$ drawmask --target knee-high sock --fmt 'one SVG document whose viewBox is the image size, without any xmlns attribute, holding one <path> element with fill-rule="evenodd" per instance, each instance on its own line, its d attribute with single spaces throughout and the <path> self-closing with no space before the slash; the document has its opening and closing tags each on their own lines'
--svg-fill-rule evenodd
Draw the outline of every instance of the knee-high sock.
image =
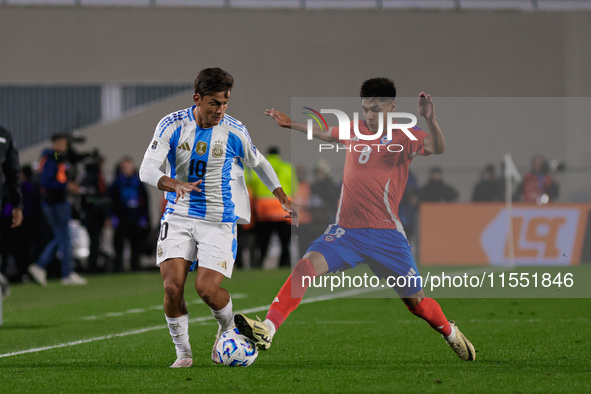
<svg viewBox="0 0 591 394">
<path fill-rule="evenodd" d="M 293 271 L 284 284 L 269 309 L 266 318 L 272 322 L 276 329 L 279 328 L 284 321 L 299 305 L 312 279 L 316 276 L 316 272 L 311 260 L 306 258 L 299 261 L 295 266 Z M 304 281 L 301 280 L 306 277 Z"/>
<path fill-rule="evenodd" d="M 192 354 L 191 347 L 189 342 L 189 338 L 188 325 L 189 316 L 190 315 L 186 314 L 177 318 L 170 318 L 167 316 L 165 316 L 168 324 L 170 334 L 175 345 L 176 352 L 178 358 L 189 357 L 187 358 L 192 358 Z"/>
<path fill-rule="evenodd" d="M 451 326 L 447 320 L 437 301 L 431 298 L 424 298 L 419 304 L 413 307 L 408 306 L 409 311 L 415 315 L 423 319 L 434 329 L 445 337 L 447 337 L 451 334 L 452 330 Z"/>
<path fill-rule="evenodd" d="M 226 331 L 235 327 L 233 316 L 233 309 L 232 300 L 230 297 L 228 304 L 220 310 L 215 310 L 211 309 L 213 315 L 218 322 L 222 332 Z"/>
</svg>

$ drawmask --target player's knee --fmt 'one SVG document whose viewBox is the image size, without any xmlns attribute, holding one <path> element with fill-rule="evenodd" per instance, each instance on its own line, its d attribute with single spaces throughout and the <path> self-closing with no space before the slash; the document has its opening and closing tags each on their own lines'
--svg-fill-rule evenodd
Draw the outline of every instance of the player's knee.
<svg viewBox="0 0 591 394">
<path fill-rule="evenodd" d="M 294 268 L 294 273 L 297 270 L 306 274 L 309 274 L 311 270 L 313 270 L 313 274 L 317 276 L 323 275 L 328 272 L 328 265 L 323 255 L 316 251 L 312 251 L 305 254 L 304 258 L 298 262 Z M 308 264 L 306 260 L 308 260 L 311 265 L 311 269 L 310 269 Z"/>
<path fill-rule="evenodd" d="M 184 286 L 182 286 L 174 281 L 165 281 L 164 284 L 164 289 L 165 295 L 169 300 L 174 301 L 178 300 L 182 298 Z"/>
<path fill-rule="evenodd" d="M 204 303 L 209 304 L 214 298 L 219 288 L 215 286 L 210 283 L 206 283 L 205 281 L 196 281 L 195 286 L 196 291 L 204 302 Z"/>
<path fill-rule="evenodd" d="M 415 308 L 419 306 L 424 299 L 426 297 L 421 289 L 419 292 L 408 297 L 402 297 L 401 299 L 405 304 L 411 313 L 415 314 L 416 316 L 416 310 Z"/>
</svg>

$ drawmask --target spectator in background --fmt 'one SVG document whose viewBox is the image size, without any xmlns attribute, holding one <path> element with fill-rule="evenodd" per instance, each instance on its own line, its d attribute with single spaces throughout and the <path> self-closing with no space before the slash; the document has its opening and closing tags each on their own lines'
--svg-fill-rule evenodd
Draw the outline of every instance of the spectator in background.
<svg viewBox="0 0 591 394">
<path fill-rule="evenodd" d="M 86 174 L 80 183 L 81 189 L 81 211 L 82 224 L 86 227 L 90 240 L 90 244 L 88 262 L 88 271 L 94 273 L 99 272 L 98 260 L 99 260 L 103 228 L 108 217 L 109 207 L 109 197 L 107 188 L 102 169 L 103 161 L 102 157 L 96 155 L 90 162 L 86 164 L 85 169 Z"/>
<path fill-rule="evenodd" d="M 252 171 L 249 171 L 248 184 L 252 191 L 254 199 L 254 203 L 255 231 L 257 239 L 257 244 L 261 254 L 259 261 L 252 262 L 254 267 L 260 267 L 267 254 L 271 237 L 275 232 L 278 236 L 281 244 L 280 266 L 290 266 L 290 248 L 291 230 L 290 225 L 291 219 L 284 218 L 286 214 L 281 204 L 273 194 L 258 177 L 254 175 Z M 281 184 L 287 196 L 291 199 L 292 196 L 297 193 L 297 176 L 291 164 L 282 160 L 278 146 L 269 147 L 268 153 L 266 157 L 276 173 Z"/>
<path fill-rule="evenodd" d="M 64 134 L 54 134 L 51 139 L 51 148 L 44 150 L 39 161 L 40 182 L 42 201 L 42 209 L 53 233 L 53 239 L 46 245 L 37 262 L 29 266 L 28 271 L 36 282 L 43 286 L 47 285 L 47 276 L 46 267 L 59 252 L 61 260 L 61 267 L 62 285 L 84 285 L 88 282 L 73 271 L 72 246 L 69 225 L 72 213 L 72 207 L 68 200 L 68 191 L 78 193 L 78 187 L 74 182 L 68 179 L 67 171 L 69 166 L 67 159 L 68 149 L 68 136 Z"/>
<path fill-rule="evenodd" d="M 340 191 L 340 187 L 336 184 L 332 178 L 332 169 L 330 163 L 324 159 L 320 159 L 315 163 L 313 171 L 314 175 L 314 180 L 311 186 L 310 208 L 313 218 L 315 229 L 313 233 L 314 238 L 310 242 L 314 240 L 319 233 L 323 233 L 326 227 L 326 223 L 334 223 L 335 216 L 338 206 Z"/>
<path fill-rule="evenodd" d="M 504 196 L 500 181 L 496 176 L 494 164 L 487 164 L 484 168 L 482 172 L 481 178 L 474 187 L 472 198 L 472 202 L 496 202 L 504 200 Z"/>
<path fill-rule="evenodd" d="M 540 205 L 553 201 L 558 195 L 558 184 L 551 173 L 548 163 L 544 157 L 540 155 L 535 155 L 532 160 L 532 166 L 530 172 L 524 175 L 522 184 L 518 187 L 517 194 L 524 203 L 534 203 Z"/>
<path fill-rule="evenodd" d="M 309 243 L 313 241 L 315 234 L 312 228 L 312 216 L 309 207 L 310 207 L 311 193 L 311 185 L 308 179 L 308 169 L 302 164 L 297 164 L 296 169 L 298 184 L 297 192 L 294 196 L 293 201 L 299 208 L 299 226 L 294 228 L 293 230 L 297 236 L 299 250 L 302 252 L 306 250 Z"/>
<path fill-rule="evenodd" d="M 0 126 L 0 166 L 1 164 L 0 178 L 0 202 L 10 204 L 11 207 L 9 212 L 11 217 L 10 224 L 10 228 L 15 228 L 21 225 L 23 217 L 22 208 L 22 198 L 20 186 L 18 153 L 13 143 L 12 136 L 10 132 Z M 9 293 L 9 286 L 8 281 L 0 272 L 0 295 L 5 298 Z M 2 234 L 0 235 L 1 240 Z"/>
<path fill-rule="evenodd" d="M 119 162 L 114 180 L 110 190 L 113 217 L 111 218 L 114 229 L 115 272 L 123 272 L 123 256 L 125 241 L 129 240 L 131 251 L 131 269 L 135 271 L 140 269 L 140 258 L 145 239 L 149 232 L 149 219 L 148 196 L 144 185 L 140 180 L 135 166 L 131 157 L 125 156 Z"/>
<path fill-rule="evenodd" d="M 443 179 L 443 170 L 439 167 L 432 167 L 430 170 L 429 179 L 428 181 L 421 190 L 421 201 L 428 202 L 455 202 L 458 198 L 458 193 L 456 189 L 450 185 L 446 184 Z"/>
</svg>

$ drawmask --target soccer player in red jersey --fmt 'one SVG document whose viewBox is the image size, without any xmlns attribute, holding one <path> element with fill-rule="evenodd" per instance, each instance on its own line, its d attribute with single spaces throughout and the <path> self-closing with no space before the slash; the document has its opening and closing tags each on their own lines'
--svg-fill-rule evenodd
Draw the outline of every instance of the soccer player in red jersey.
<svg viewBox="0 0 591 394">
<path fill-rule="evenodd" d="M 336 223 L 328 227 L 324 235 L 312 242 L 303 258 L 298 262 L 271 305 L 264 322 L 258 322 L 241 314 L 235 315 L 235 322 L 239 331 L 254 341 L 260 349 L 268 349 L 275 333 L 290 313 L 298 307 L 307 289 L 303 277 L 309 278 L 354 267 L 358 264 L 366 263 L 378 277 L 414 277 L 419 275 L 409 244 L 398 216 L 398 208 L 406 186 L 409 165 L 416 155 L 442 154 L 445 149 L 445 140 L 436 118 L 434 104 L 430 95 L 423 93 L 419 95 L 418 113 L 427 121 L 429 134 L 416 127 L 409 130 L 417 139 L 413 140 L 400 130 L 395 130 L 390 141 L 385 133 L 371 140 L 360 140 L 354 133 L 354 126 L 362 135 L 375 135 L 381 125 L 386 125 L 386 115 L 396 109 L 396 89 L 392 80 L 385 78 L 372 78 L 362 84 L 360 93 L 364 119 L 355 126 L 353 121 L 345 134 L 350 138 L 340 139 L 339 127 L 329 127 L 328 131 L 314 125 L 313 137 L 329 142 L 340 142 L 347 147 L 341 195 L 337 212 Z M 460 359 L 470 361 L 475 359 L 474 347 L 451 320 L 447 320 L 436 300 L 425 296 L 420 281 L 407 281 L 407 286 L 394 288 L 411 313 L 425 320 L 435 330 L 441 334 Z M 294 129 L 306 134 L 307 124 L 294 122 L 284 113 L 272 109 L 265 112 L 282 127 Z"/>
</svg>

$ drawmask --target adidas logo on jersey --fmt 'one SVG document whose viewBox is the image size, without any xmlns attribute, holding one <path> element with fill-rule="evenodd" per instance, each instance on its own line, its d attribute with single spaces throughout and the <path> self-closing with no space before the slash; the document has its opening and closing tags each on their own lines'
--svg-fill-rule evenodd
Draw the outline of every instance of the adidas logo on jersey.
<svg viewBox="0 0 591 394">
<path fill-rule="evenodd" d="M 191 150 L 191 148 L 188 142 L 185 142 L 183 143 L 176 148 L 178 149 L 188 151 L 190 152 Z"/>
</svg>

